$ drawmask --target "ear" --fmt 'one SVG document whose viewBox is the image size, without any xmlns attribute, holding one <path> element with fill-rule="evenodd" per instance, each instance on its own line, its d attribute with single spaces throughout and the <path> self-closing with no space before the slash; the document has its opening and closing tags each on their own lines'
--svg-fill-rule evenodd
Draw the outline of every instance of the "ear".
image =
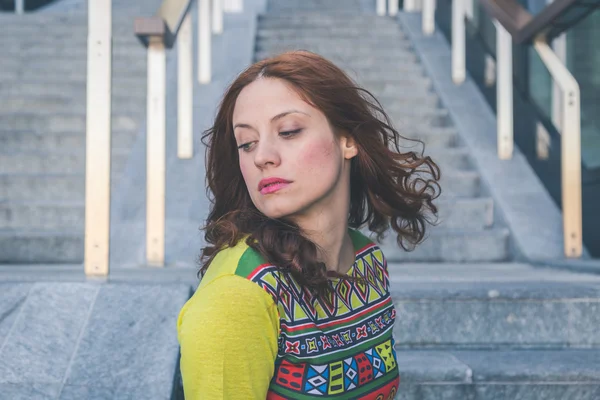
<svg viewBox="0 0 600 400">
<path fill-rule="evenodd" d="M 352 136 L 348 135 L 344 135 L 341 139 L 342 152 L 345 159 L 350 159 L 356 156 L 358 152 L 358 148 L 356 142 Z"/>
</svg>

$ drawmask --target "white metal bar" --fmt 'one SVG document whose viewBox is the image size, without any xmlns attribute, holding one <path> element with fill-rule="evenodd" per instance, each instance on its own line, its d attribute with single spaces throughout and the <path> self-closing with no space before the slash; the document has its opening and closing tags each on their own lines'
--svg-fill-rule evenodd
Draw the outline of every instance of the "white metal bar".
<svg viewBox="0 0 600 400">
<path fill-rule="evenodd" d="M 465 2 L 465 14 L 468 19 L 471 20 L 473 19 L 474 11 L 474 0 L 464 0 Z"/>
<path fill-rule="evenodd" d="M 86 108 L 86 145 L 85 220 L 84 269 L 86 276 L 108 276 L 109 272 L 110 216 L 110 179 L 111 157 L 111 98 L 112 16 L 111 0 L 88 0 L 88 32 Z"/>
<path fill-rule="evenodd" d="M 15 13 L 21 15 L 19 14 L 24 14 L 25 10 L 25 0 L 15 0 Z"/>
<path fill-rule="evenodd" d="M 403 5 L 403 7 L 404 11 L 411 12 L 416 10 L 417 8 L 416 1 L 414 0 L 404 0 Z"/>
<path fill-rule="evenodd" d="M 389 15 L 393 17 L 397 16 L 399 9 L 399 4 L 398 0 L 388 0 L 388 9 Z"/>
<path fill-rule="evenodd" d="M 166 56 L 164 44 L 161 37 L 151 38 L 148 48 L 147 105 L 147 204 L 146 226 L 147 232 L 146 243 L 147 261 L 150 266 L 164 266 L 165 210 L 165 162 L 166 153 L 165 149 L 166 135 Z"/>
<path fill-rule="evenodd" d="M 549 155 L 549 151 L 551 143 L 551 139 L 550 136 L 542 123 L 538 121 L 536 124 L 536 151 L 537 159 L 543 160 L 544 159 L 548 159 Z"/>
<path fill-rule="evenodd" d="M 490 87 L 494 86 L 496 83 L 496 62 L 493 57 L 488 54 L 485 54 L 485 63 L 484 78 L 484 82 L 485 86 Z"/>
<path fill-rule="evenodd" d="M 422 29 L 424 34 L 428 36 L 433 34 L 435 30 L 435 18 L 436 0 L 423 0 L 422 7 Z"/>
<path fill-rule="evenodd" d="M 455 84 L 459 84 L 465 81 L 466 75 L 465 33 L 464 10 L 464 2 L 461 0 L 456 0 L 452 2 L 452 78 Z"/>
<path fill-rule="evenodd" d="M 243 12 L 243 0 L 224 0 L 223 7 L 224 12 L 235 13 L 239 13 Z"/>
<path fill-rule="evenodd" d="M 177 122 L 178 130 L 178 157 L 182 159 L 187 159 L 192 158 L 193 154 L 193 87 L 194 83 L 193 78 L 192 57 L 192 26 L 191 15 L 189 12 L 182 22 L 177 40 L 178 64 L 178 118 Z"/>
<path fill-rule="evenodd" d="M 198 69 L 198 80 L 200 84 L 206 84 L 211 82 L 211 33 L 210 0 L 199 0 L 198 7 Z"/>
<path fill-rule="evenodd" d="M 562 121 L 563 117 L 561 113 L 562 109 L 561 101 L 562 95 L 560 88 L 557 82 L 553 80 L 552 89 L 552 122 L 560 133 L 562 130 Z M 556 55 L 564 65 L 566 65 L 567 55 L 567 47 L 566 34 L 564 33 L 553 40 L 552 47 Z"/>
<path fill-rule="evenodd" d="M 498 155 L 500 159 L 505 160 L 512 158 L 514 145 L 513 132 L 513 100 L 512 45 L 512 37 L 498 21 L 494 21 L 496 28 L 496 61 L 497 83 L 496 87 L 497 129 L 497 139 Z"/>
<path fill-rule="evenodd" d="M 223 31 L 223 0 L 212 0 L 212 32 L 215 34 L 221 34 Z"/>
<path fill-rule="evenodd" d="M 377 0 L 376 7 L 376 11 L 378 16 L 385 16 L 387 12 L 386 7 L 386 0 Z"/>
<path fill-rule="evenodd" d="M 582 194 L 581 171 L 581 137 L 580 114 L 580 91 L 578 83 L 559 58 L 548 45 L 544 37 L 540 36 L 534 40 L 534 47 L 554 80 L 560 88 L 562 95 L 561 103 L 562 107 L 561 161 L 562 210 L 563 214 L 564 244 L 564 252 L 567 257 L 581 257 L 583 248 L 582 239 Z"/>
</svg>

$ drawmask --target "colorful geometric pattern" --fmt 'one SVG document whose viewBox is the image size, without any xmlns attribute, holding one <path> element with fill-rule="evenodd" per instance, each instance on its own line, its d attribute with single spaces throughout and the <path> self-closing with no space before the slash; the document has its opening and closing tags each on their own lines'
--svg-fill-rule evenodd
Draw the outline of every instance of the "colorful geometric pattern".
<svg viewBox="0 0 600 400">
<path fill-rule="evenodd" d="M 356 250 L 355 263 L 347 274 L 364 277 L 367 283 L 362 284 L 340 280 L 332 280 L 331 306 L 314 298 L 288 274 L 266 263 L 256 263 L 247 277 L 269 293 L 278 307 L 281 331 L 274 375 L 269 390 L 268 399 L 340 398 L 381 399 L 393 398 L 397 391 L 399 382 L 397 361 L 392 333 L 396 314 L 389 292 L 389 279 L 386 261 L 379 247 L 357 231 L 350 231 Z"/>
</svg>

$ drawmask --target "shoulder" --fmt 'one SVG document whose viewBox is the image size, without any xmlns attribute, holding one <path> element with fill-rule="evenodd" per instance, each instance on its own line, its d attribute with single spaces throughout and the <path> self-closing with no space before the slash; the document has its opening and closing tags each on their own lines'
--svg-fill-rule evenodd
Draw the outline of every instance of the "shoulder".
<svg viewBox="0 0 600 400">
<path fill-rule="evenodd" d="M 195 292 L 182 308 L 179 315 L 179 325 L 185 314 L 201 313 L 204 317 L 208 318 L 212 316 L 242 314 L 247 313 L 248 309 L 268 311 L 275 305 L 271 296 L 251 279 L 252 272 L 265 263 L 261 256 L 244 242 L 243 238 L 235 246 L 226 248 L 218 252 L 213 260 Z"/>
</svg>

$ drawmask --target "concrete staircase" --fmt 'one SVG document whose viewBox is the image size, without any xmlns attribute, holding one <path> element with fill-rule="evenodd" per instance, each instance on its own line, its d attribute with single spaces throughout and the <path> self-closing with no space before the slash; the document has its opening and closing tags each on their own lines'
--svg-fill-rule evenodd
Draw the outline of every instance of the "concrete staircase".
<svg viewBox="0 0 600 400">
<path fill-rule="evenodd" d="M 448 112 L 441 103 L 409 37 L 399 22 L 389 17 L 379 17 L 361 1 L 292 0 L 280 1 L 272 0 L 267 13 L 259 17 L 254 60 L 260 60 L 286 50 L 303 49 L 314 51 L 333 61 L 379 100 L 401 135 L 425 141 L 425 153 L 438 163 L 442 171 L 439 225 L 430 229 L 428 239 L 413 252 L 404 252 L 388 238 L 381 244 L 389 261 L 391 289 L 398 315 L 395 328 L 401 383 L 397 399 L 501 399 L 588 400 L 600 398 L 600 337 L 593 326 L 599 322 L 600 282 L 599 277 L 536 268 L 524 263 L 506 263 L 514 259 L 510 230 L 498 217 L 497 207 Z M 414 143 L 406 141 L 406 147 L 415 147 Z"/>
<path fill-rule="evenodd" d="M 49 8 L 47 12 L 17 16 L 10 14 L 0 15 L 2 56 L 0 60 L 0 263 L 77 263 L 83 261 L 83 236 L 84 224 L 87 27 L 86 2 L 59 3 Z M 133 17 L 143 11 L 143 7 L 120 8 L 116 5 L 113 20 L 113 56 L 111 189 L 115 189 L 145 117 L 146 63 L 145 49 L 133 34 Z"/>
</svg>

